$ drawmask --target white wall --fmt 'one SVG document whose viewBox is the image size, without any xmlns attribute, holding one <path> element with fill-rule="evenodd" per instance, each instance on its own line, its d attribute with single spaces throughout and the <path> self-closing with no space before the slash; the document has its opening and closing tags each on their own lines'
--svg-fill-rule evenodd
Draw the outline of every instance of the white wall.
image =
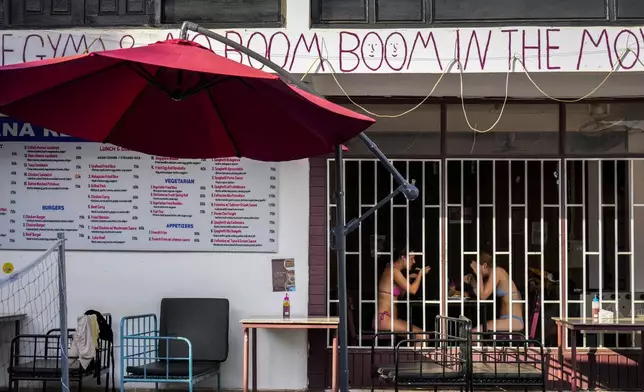
<svg viewBox="0 0 644 392">
<path fill-rule="evenodd" d="M 279 215 L 278 240 L 279 252 L 275 254 L 173 253 L 95 252 L 67 252 L 67 271 L 69 324 L 75 323 L 75 318 L 89 308 L 112 313 L 115 321 L 114 330 L 118 336 L 118 323 L 123 316 L 154 312 L 158 314 L 161 297 L 224 297 L 230 299 L 230 347 L 228 360 L 223 367 L 222 383 L 225 388 L 240 388 L 242 384 L 242 346 L 243 336 L 239 320 L 250 316 L 267 315 L 281 316 L 283 293 L 272 293 L 270 258 L 279 256 L 296 258 L 296 292 L 291 295 L 292 316 L 305 316 L 308 308 L 308 282 L 309 166 L 308 159 L 280 164 Z M 307 333 L 301 331 L 269 332 L 259 331 L 258 338 L 259 389 L 304 389 L 307 385 Z M 36 258 L 40 252 L 1 251 L 0 262 L 12 261 L 17 269 Z M 199 385 L 213 385 L 214 378 Z M 117 347 L 117 371 L 119 360 Z M 138 385 L 128 384 L 132 389 Z"/>
</svg>

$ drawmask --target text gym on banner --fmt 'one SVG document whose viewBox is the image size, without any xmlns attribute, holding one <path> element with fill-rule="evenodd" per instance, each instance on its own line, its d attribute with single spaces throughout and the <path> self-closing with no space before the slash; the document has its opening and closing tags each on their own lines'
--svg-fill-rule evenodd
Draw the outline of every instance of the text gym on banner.
<svg viewBox="0 0 644 392">
<path fill-rule="evenodd" d="M 68 240 L 67 248 L 71 250 L 143 250 L 277 252 L 277 200 L 279 169 L 276 164 L 233 158 L 213 160 L 167 158 L 142 154 L 106 144 L 83 142 L 42 128 L 3 117 L 0 122 L 0 249 L 44 249 L 55 239 L 58 232 L 64 232 Z"/>
<path fill-rule="evenodd" d="M 403 29 L 355 30 L 318 29 L 303 32 L 284 29 L 217 30 L 220 34 L 257 52 L 293 73 L 426 73 L 442 73 L 454 59 L 459 58 L 465 72 L 507 72 L 514 56 L 520 58 L 530 72 L 606 72 L 619 65 L 618 71 L 644 71 L 644 66 L 637 60 L 644 49 L 644 32 L 643 28 L 601 27 L 527 27 Z M 2 65 L 102 50 L 134 47 L 178 37 L 178 30 L 162 30 L 140 29 L 114 30 L 89 29 L 85 31 L 48 30 L 44 31 L 3 30 L 0 34 L 0 61 Z M 243 54 L 205 36 L 192 34 L 190 39 L 232 60 L 261 69 L 263 65 Z M 515 64 L 514 72 L 522 72 L 521 65 Z M 459 72 L 455 67 L 450 72 Z"/>
</svg>

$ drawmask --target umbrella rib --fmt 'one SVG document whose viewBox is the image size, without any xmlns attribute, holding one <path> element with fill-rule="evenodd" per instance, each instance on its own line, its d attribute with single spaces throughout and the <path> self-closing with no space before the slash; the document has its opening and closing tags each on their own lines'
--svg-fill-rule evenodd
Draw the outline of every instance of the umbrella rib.
<svg viewBox="0 0 644 392">
<path fill-rule="evenodd" d="M 122 114 L 119 119 L 116 123 L 112 128 L 112 131 L 116 130 L 129 113 L 131 111 L 135 108 L 136 104 L 141 98 L 147 86 L 147 85 L 140 90 L 134 99 L 127 108 Z M 109 143 L 111 132 L 110 132 L 103 141 L 103 143 Z"/>
<path fill-rule="evenodd" d="M 133 64 L 127 63 L 128 67 L 142 78 L 146 80 L 149 83 L 156 87 L 169 96 L 172 97 L 174 95 L 167 90 L 160 84 L 155 81 L 152 75 L 151 75 L 137 63 L 137 67 Z"/>
<path fill-rule="evenodd" d="M 166 94 L 174 99 L 180 100 L 184 100 L 200 92 L 213 86 L 218 83 L 228 79 L 228 77 L 223 77 L 222 75 L 218 75 L 214 77 L 209 81 L 198 87 L 193 90 L 179 96 L 172 93 L 154 79 L 154 77 L 137 63 L 135 68 L 135 66 L 131 64 L 128 64 L 129 67 L 141 77 L 159 89 Z"/>
<path fill-rule="evenodd" d="M 207 95 L 226 133 L 235 150 L 236 156 L 241 158 L 241 154 L 237 144 L 233 136 L 228 128 L 227 124 L 224 117 L 222 116 L 220 111 L 212 95 L 211 90 L 207 90 Z"/>
<path fill-rule="evenodd" d="M 201 92 L 202 91 L 210 88 L 217 84 L 226 80 L 230 78 L 227 76 L 225 77 L 221 75 L 217 75 L 217 76 L 200 86 L 199 86 L 193 90 L 186 93 L 181 96 L 182 100 L 190 97 Z"/>
</svg>

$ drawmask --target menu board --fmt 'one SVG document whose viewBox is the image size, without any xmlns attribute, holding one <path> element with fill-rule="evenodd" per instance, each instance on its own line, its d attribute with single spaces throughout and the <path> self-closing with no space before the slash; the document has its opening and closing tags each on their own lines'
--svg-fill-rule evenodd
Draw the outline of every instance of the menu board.
<svg viewBox="0 0 644 392">
<path fill-rule="evenodd" d="M 64 232 L 67 239 L 66 248 L 72 250 L 210 251 L 221 252 L 277 252 L 277 199 L 280 170 L 276 164 L 236 158 L 213 159 L 181 159 L 147 155 L 107 144 L 85 142 L 25 123 L 6 118 L 0 118 L 0 240 L 0 249 L 44 249 L 55 240 L 58 232 Z"/>
</svg>

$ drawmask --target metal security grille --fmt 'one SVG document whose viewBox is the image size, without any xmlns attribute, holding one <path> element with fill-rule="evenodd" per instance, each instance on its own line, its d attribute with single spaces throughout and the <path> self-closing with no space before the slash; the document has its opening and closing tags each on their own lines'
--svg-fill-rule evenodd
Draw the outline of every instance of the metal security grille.
<svg viewBox="0 0 644 392">
<path fill-rule="evenodd" d="M 412 297 L 406 292 L 404 298 L 394 301 L 390 298 L 390 307 L 399 309 L 399 317 L 407 320 L 407 328 L 411 327 L 412 318 L 406 315 L 414 316 L 418 327 L 424 330 L 433 326 L 433 318 L 426 317 L 426 305 L 435 308 L 434 315 L 439 313 L 440 299 L 439 295 L 440 275 L 439 271 L 441 223 L 441 166 L 439 160 L 391 160 L 402 175 L 415 181 L 421 193 L 417 200 L 410 202 L 401 195 L 395 198 L 386 206 L 381 208 L 361 225 L 359 229 L 347 238 L 347 276 L 348 296 L 351 303 L 348 323 L 350 344 L 354 346 L 371 346 L 371 336 L 378 331 L 378 324 L 374 323 L 379 297 L 377 287 L 379 278 L 385 265 L 392 260 L 395 249 L 405 247 L 415 256 L 417 265 L 423 268 L 431 263 L 433 279 L 426 279 L 418 295 Z M 347 159 L 345 167 L 346 211 L 347 217 L 353 217 L 370 208 L 394 189 L 395 185 L 392 178 L 376 160 Z M 338 301 L 336 287 L 337 272 L 334 252 L 327 252 L 329 267 L 327 286 L 329 291 L 328 314 L 337 314 Z M 327 187 L 328 191 L 328 228 L 333 227 L 335 214 L 333 163 L 331 159 L 328 163 Z M 383 340 L 380 345 L 392 345 L 392 340 Z M 393 291 L 393 279 L 389 291 Z M 392 317 L 391 329 L 394 321 Z"/>
<path fill-rule="evenodd" d="M 520 292 L 520 299 L 509 296 L 510 316 L 520 316 L 524 323 L 523 333 L 551 347 L 557 346 L 556 329 L 551 319 L 565 311 L 569 317 L 590 315 L 593 294 L 599 294 L 603 308 L 616 310 L 620 316 L 635 317 L 644 310 L 644 294 L 637 291 L 636 276 L 644 280 L 644 262 L 637 263 L 638 246 L 635 237 L 639 223 L 644 227 L 644 180 L 640 190 L 634 185 L 634 172 L 644 179 L 644 161 L 630 160 L 489 159 L 485 160 L 412 160 L 391 160 L 401 174 L 418 186 L 422 196 L 410 203 L 401 195 L 379 210 L 347 238 L 347 277 L 349 308 L 348 328 L 350 346 L 370 346 L 372 335 L 378 331 L 377 312 L 379 302 L 387 298 L 391 309 L 396 309 L 398 319 L 404 320 L 408 331 L 414 325 L 423 330 L 432 329 L 435 314 L 466 315 L 478 326 L 490 320 L 490 329 L 495 329 L 500 310 L 496 291 L 487 299 L 468 299 L 461 277 L 470 272 L 469 264 L 484 250 L 492 255 L 493 265 L 505 269 Z M 347 219 L 356 216 L 370 208 L 395 188 L 395 184 L 386 171 L 374 160 L 348 159 L 345 168 Z M 378 282 L 385 267 L 394 257 L 394 251 L 401 248 L 415 256 L 417 267 L 432 267 L 415 296 L 407 292 L 397 300 L 378 293 Z M 609 336 L 587 334 L 583 336 L 584 346 L 631 347 L 639 344 L 637 335 Z M 334 252 L 328 251 L 328 314 L 337 315 L 337 272 Z M 334 225 L 335 207 L 334 195 L 333 160 L 329 160 L 327 167 L 328 229 Z M 379 339 L 378 346 L 393 346 L 393 340 Z M 391 279 L 389 292 L 393 292 L 394 283 Z M 394 328 L 394 320 L 390 319 L 390 328 Z"/>
<path fill-rule="evenodd" d="M 643 248 L 635 234 L 644 230 L 644 189 L 640 183 L 644 175 L 644 161 L 604 159 L 590 160 L 571 160 L 566 160 L 567 176 L 567 204 L 566 213 L 568 246 L 567 271 L 569 288 L 565 299 L 569 317 L 590 317 L 593 297 L 598 296 L 601 308 L 612 312 L 616 317 L 632 319 L 644 315 L 644 263 L 641 258 Z M 640 334 L 579 334 L 578 339 L 584 346 L 597 347 L 639 347 Z"/>
<path fill-rule="evenodd" d="M 509 304 L 509 314 L 503 315 L 511 320 L 516 315 L 523 320 L 525 334 L 543 342 L 555 340 L 554 336 L 546 336 L 552 317 L 559 316 L 561 311 L 560 290 L 555 279 L 547 279 L 549 273 L 557 277 L 561 269 L 560 222 L 560 210 L 559 160 L 447 160 L 447 199 L 448 203 L 446 268 L 444 272 L 450 280 L 457 279 L 471 271 L 469 265 L 471 261 L 479 261 L 480 251 L 486 251 L 492 256 L 493 266 L 502 268 L 507 272 L 519 291 L 519 299 L 507 292 Z M 458 297 L 447 297 L 449 315 L 465 314 L 479 325 L 488 322 L 490 330 L 496 330 L 497 318 L 500 314 L 498 293 L 495 289 L 488 299 L 466 300 L 462 289 Z M 491 280 L 497 282 L 497 269 L 493 267 Z M 520 313 L 513 308 L 520 304 Z M 480 276 L 477 285 L 481 287 Z"/>
</svg>

